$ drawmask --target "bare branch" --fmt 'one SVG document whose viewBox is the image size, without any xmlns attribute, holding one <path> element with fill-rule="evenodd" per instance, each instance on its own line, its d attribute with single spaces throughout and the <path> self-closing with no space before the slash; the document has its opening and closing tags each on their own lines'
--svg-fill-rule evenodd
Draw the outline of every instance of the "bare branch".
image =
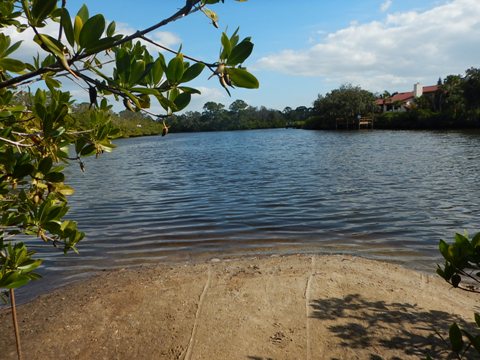
<svg viewBox="0 0 480 360">
<path fill-rule="evenodd" d="M 174 54 L 178 54 L 178 52 L 169 48 L 150 39 L 142 35 L 140 38 L 147 42 L 148 42 L 164 50 Z M 204 61 L 185 55 L 183 55 L 184 58 L 195 62 L 203 64 L 209 68 L 212 72 L 215 72 L 214 68 L 215 68 L 219 65 L 215 63 L 212 63 L 214 64 L 204 62 Z"/>
<path fill-rule="evenodd" d="M 25 140 L 18 141 L 14 141 L 1 137 L 0 136 L 0 141 L 2 141 L 18 147 L 30 147 L 35 146 L 32 144 L 23 144 L 23 141 Z"/>
</svg>

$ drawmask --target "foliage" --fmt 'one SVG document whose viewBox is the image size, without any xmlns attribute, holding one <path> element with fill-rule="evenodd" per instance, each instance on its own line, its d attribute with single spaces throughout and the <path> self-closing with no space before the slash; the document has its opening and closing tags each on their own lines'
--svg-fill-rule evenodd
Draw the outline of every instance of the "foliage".
<svg viewBox="0 0 480 360">
<path fill-rule="evenodd" d="M 287 120 L 283 114 L 276 110 L 267 109 L 264 107 L 257 108 L 250 106 L 243 100 L 235 100 L 229 107 L 227 111 L 224 104 L 213 102 L 206 102 L 203 108 L 203 112 L 187 112 L 184 114 L 176 116 L 170 120 L 172 132 L 222 131 L 255 129 L 276 128 L 281 128 L 285 127 Z"/>
<path fill-rule="evenodd" d="M 480 232 L 470 239 L 468 234 L 455 234 L 454 242 L 449 244 L 442 239 L 439 244 L 439 250 L 445 260 L 443 267 L 439 266 L 436 273 L 455 288 L 461 289 L 467 291 L 480 293 L 478 286 L 480 283 Z M 462 329 L 455 323 L 450 326 L 449 335 L 450 349 L 459 359 L 466 358 L 467 352 L 471 349 L 476 355 L 476 357 L 480 357 L 480 314 L 475 313 L 474 317 L 477 328 L 477 333 L 475 336 L 470 330 Z"/>
<path fill-rule="evenodd" d="M 123 138 L 128 137 L 156 135 L 161 134 L 163 129 L 163 122 L 154 120 L 151 115 L 141 112 L 134 112 L 127 110 L 123 110 L 118 113 L 114 112 L 110 109 L 108 112 L 110 121 L 119 131 L 118 136 Z M 72 105 L 72 116 L 75 123 L 75 127 L 81 130 L 89 129 L 95 126 L 96 118 L 91 114 L 97 110 L 91 108 L 88 103 L 81 103 Z"/>
<path fill-rule="evenodd" d="M 324 96 L 320 95 L 314 102 L 314 116 L 307 121 L 307 127 L 315 129 L 328 128 L 335 128 L 335 119 L 340 118 L 345 119 L 350 118 L 354 118 L 358 115 L 367 115 L 372 113 L 374 109 L 374 102 L 375 98 L 372 93 L 358 86 L 354 86 L 350 84 L 345 84 L 339 88 L 331 91 Z"/>
<path fill-rule="evenodd" d="M 453 128 L 459 123 L 455 121 L 443 114 L 437 113 L 427 109 L 416 109 L 406 112 L 388 112 L 380 114 L 375 117 L 375 128 L 380 129 L 400 129 L 404 130 L 427 129 L 446 129 Z"/>
<path fill-rule="evenodd" d="M 449 75 L 442 81 L 440 78 L 438 82 L 439 89 L 433 93 L 427 94 L 415 99 L 414 103 L 402 112 L 388 112 L 377 115 L 375 122 L 375 127 L 383 129 L 439 129 L 480 128 L 480 69 L 472 68 L 466 70 L 465 76 L 457 75 Z M 379 98 L 389 98 L 389 94 L 379 95 Z"/>
<path fill-rule="evenodd" d="M 84 170 L 82 157 L 101 154 L 114 148 L 112 140 L 121 134 L 112 122 L 113 115 L 108 99 L 122 101 L 127 111 L 137 114 L 145 113 L 161 120 L 189 106 L 192 96 L 201 92 L 187 85 L 207 68 L 227 92 L 233 87 L 258 88 L 258 80 L 242 65 L 254 49 L 250 37 L 241 39 L 237 30 L 230 36 L 221 32 L 220 58 L 214 62 L 201 61 L 151 40 L 148 35 L 155 30 L 194 12 L 203 12 L 217 28 L 217 14 L 207 7 L 224 0 L 185 0 L 184 4 L 177 12 L 142 31 L 127 35 L 117 33 L 115 22 L 107 23 L 102 14 L 90 14 L 85 4 L 72 16 L 64 0 L 3 0 L 0 5 L 0 28 L 14 28 L 20 32 L 30 28 L 33 32 L 32 44 L 37 46 L 38 53 L 28 62 L 18 55 L 25 44 L 13 42 L 10 36 L 0 32 L 0 290 L 17 288 L 39 277 L 33 272 L 42 262 L 35 258 L 24 241 L 31 238 L 40 240 L 40 244 L 50 244 L 66 253 L 71 250 L 77 252 L 77 244 L 86 236 L 78 229 L 76 221 L 65 219 L 68 212 L 68 197 L 74 190 L 66 184 L 64 169 L 68 163 L 75 162 Z M 73 82 L 88 92 L 90 104 L 75 107 L 70 93 L 63 90 L 66 82 Z M 144 43 L 149 43 L 171 56 L 169 60 L 163 53 L 151 54 Z M 150 109 L 155 101 L 164 111 L 160 114 L 153 114 Z M 56 34 L 46 32 L 48 24 L 56 26 Z M 163 134 L 168 133 L 168 127 L 163 120 L 161 124 Z M 37 90 L 32 94 L 29 87 L 34 84 Z"/>
</svg>

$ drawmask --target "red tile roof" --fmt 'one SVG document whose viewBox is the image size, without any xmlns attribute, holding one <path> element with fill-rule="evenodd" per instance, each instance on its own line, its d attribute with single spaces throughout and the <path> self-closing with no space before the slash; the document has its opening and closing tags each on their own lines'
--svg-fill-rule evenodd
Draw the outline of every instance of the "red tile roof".
<svg viewBox="0 0 480 360">
<path fill-rule="evenodd" d="M 438 91 L 440 87 L 439 85 L 434 85 L 432 86 L 424 86 L 423 89 L 423 93 L 427 93 L 434 92 Z"/>
<path fill-rule="evenodd" d="M 378 99 L 374 102 L 378 105 L 391 104 L 397 102 L 401 102 L 403 103 L 408 101 L 409 100 L 414 98 L 414 94 L 412 90 L 411 92 L 406 92 L 398 93 L 388 98 L 384 99 Z M 441 88 L 437 85 L 432 85 L 434 86 L 424 86 L 423 89 L 423 94 L 427 94 L 430 93 L 435 92 Z"/>
</svg>

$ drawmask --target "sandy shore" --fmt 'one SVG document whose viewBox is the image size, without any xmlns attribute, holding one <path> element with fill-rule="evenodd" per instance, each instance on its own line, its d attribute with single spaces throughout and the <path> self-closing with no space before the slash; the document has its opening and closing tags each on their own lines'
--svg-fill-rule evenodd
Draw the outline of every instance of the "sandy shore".
<svg viewBox="0 0 480 360">
<path fill-rule="evenodd" d="M 296 256 L 215 260 L 199 264 L 162 265 L 154 268 L 142 268 L 109 272 L 43 296 L 19 308 L 19 314 L 25 359 L 248 359 L 253 360 L 284 359 L 422 359 L 428 350 L 433 358 L 441 358 L 442 341 L 433 333 L 435 329 L 445 334 L 452 321 L 472 323 L 472 312 L 479 303 L 476 296 L 452 289 L 439 278 L 408 270 L 396 265 L 347 256 Z M 2 359 L 15 359 L 15 348 L 9 312 L 3 311 L 0 315 L 1 328 L 0 345 Z"/>
</svg>

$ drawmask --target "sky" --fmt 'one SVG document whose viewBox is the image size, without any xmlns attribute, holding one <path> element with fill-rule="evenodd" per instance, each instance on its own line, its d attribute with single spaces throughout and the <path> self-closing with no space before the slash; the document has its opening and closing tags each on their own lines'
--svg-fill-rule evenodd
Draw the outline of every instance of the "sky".
<svg viewBox="0 0 480 360">
<path fill-rule="evenodd" d="M 184 53 L 211 63 L 218 60 L 221 31 L 231 33 L 239 26 L 241 37 L 251 36 L 255 46 L 252 55 L 244 64 L 260 81 L 260 88 L 256 90 L 234 89 L 230 98 L 215 79 L 209 79 L 206 71 L 191 84 L 201 90 L 202 94 L 195 97 L 188 110 L 200 110 L 206 101 L 220 102 L 227 106 L 236 99 L 242 99 L 250 105 L 282 110 L 286 107 L 310 106 L 317 97 L 348 83 L 377 93 L 412 90 L 414 82 L 432 86 L 441 78 L 453 74 L 463 74 L 469 67 L 480 67 L 480 0 L 295 0 L 249 0 L 245 2 L 226 0 L 224 4 L 210 6 L 219 15 L 219 30 L 212 26 L 208 18 L 199 11 L 151 34 L 151 38 L 175 49 L 181 45 Z M 115 20 L 121 33 L 126 34 L 148 27 L 169 16 L 185 3 L 181 0 L 158 1 L 148 0 L 107 0 L 103 1 L 83 0 L 68 0 L 67 5 L 73 15 L 84 2 L 89 7 L 90 15 L 102 12 L 108 21 Z M 72 92 L 80 101 L 88 98 L 84 91 L 72 88 Z M 28 51 L 27 43 L 24 51 Z"/>
</svg>

